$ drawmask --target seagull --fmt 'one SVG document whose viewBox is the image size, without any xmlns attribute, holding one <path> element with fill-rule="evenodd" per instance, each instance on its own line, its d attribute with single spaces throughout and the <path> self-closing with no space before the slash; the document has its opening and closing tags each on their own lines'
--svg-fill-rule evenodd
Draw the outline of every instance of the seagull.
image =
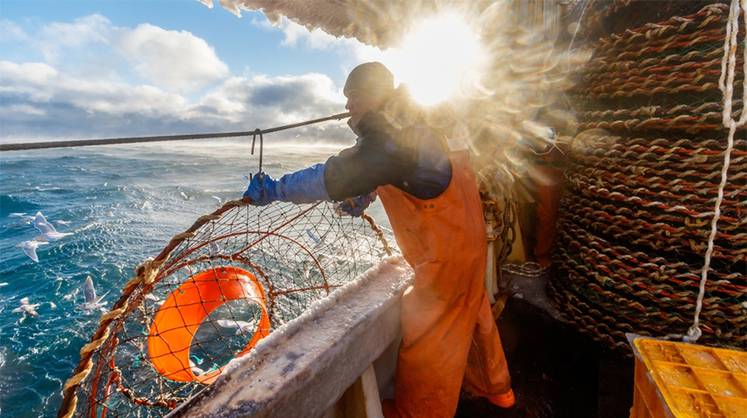
<svg viewBox="0 0 747 418">
<path fill-rule="evenodd" d="M 24 241 L 17 245 L 17 247 L 22 249 L 25 254 L 35 262 L 39 261 L 36 251 L 39 245 L 47 245 L 48 242 L 41 241 L 31 240 L 29 241 Z"/>
<path fill-rule="evenodd" d="M 41 212 L 37 212 L 33 222 L 34 227 L 43 234 L 34 238 L 38 241 L 45 242 L 56 241 L 73 234 L 71 233 L 63 233 L 57 232 L 54 226 L 50 224 Z"/>
<path fill-rule="evenodd" d="M 318 245 L 322 243 L 322 239 L 317 236 L 311 229 L 306 229 L 306 231 L 305 231 L 308 237 L 312 240 L 315 245 Z"/>
<path fill-rule="evenodd" d="M 205 374 L 205 371 L 203 370 L 199 367 L 190 359 L 189 361 L 191 370 L 194 375 L 199 376 Z"/>
<path fill-rule="evenodd" d="M 102 296 L 97 298 L 96 292 L 93 283 L 91 276 L 89 275 L 86 279 L 83 289 L 85 300 L 81 307 L 84 311 L 90 311 L 95 310 L 104 306 L 106 304 L 101 300 L 107 295 L 105 294 Z"/>
<path fill-rule="evenodd" d="M 248 321 L 230 320 L 220 319 L 216 321 L 218 325 L 224 328 L 236 328 L 236 335 L 240 335 L 246 333 L 252 333 L 256 327 L 257 324 L 255 320 L 247 322 Z"/>
<path fill-rule="evenodd" d="M 222 202 L 222 198 L 218 196 L 213 195 L 211 196 L 216 202 L 217 206 L 222 206 L 223 200 Z"/>
<path fill-rule="evenodd" d="M 179 192 L 182 197 L 184 200 L 188 200 L 190 199 L 188 195 L 182 191 Z"/>
<path fill-rule="evenodd" d="M 159 306 L 163 304 L 164 300 L 158 298 L 158 297 L 151 293 L 149 293 L 144 296 L 145 301 L 146 300 L 149 300 L 153 302 L 154 302 L 155 305 Z"/>
<path fill-rule="evenodd" d="M 209 251 L 210 255 L 217 255 L 221 253 L 221 249 L 219 245 L 214 241 L 211 241 L 209 244 Z"/>
<path fill-rule="evenodd" d="M 29 297 L 25 297 L 20 300 L 20 304 L 18 308 L 13 309 L 12 312 L 17 313 L 22 313 L 24 316 L 29 315 L 35 317 L 39 315 L 36 310 L 41 304 L 29 304 Z"/>
</svg>

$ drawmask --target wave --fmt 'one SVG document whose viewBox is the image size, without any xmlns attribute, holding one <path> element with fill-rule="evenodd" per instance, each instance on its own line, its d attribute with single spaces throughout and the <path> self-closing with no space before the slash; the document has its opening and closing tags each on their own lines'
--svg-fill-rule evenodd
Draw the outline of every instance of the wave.
<svg viewBox="0 0 747 418">
<path fill-rule="evenodd" d="M 12 213 L 17 213 L 34 211 L 41 208 L 33 202 L 27 201 L 11 195 L 0 194 L 0 217 L 6 217 Z"/>
</svg>

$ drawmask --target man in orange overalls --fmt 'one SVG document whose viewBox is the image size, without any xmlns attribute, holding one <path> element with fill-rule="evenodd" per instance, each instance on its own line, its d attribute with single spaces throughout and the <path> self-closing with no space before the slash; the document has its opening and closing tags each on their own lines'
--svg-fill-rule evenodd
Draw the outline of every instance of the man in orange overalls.
<svg viewBox="0 0 747 418">
<path fill-rule="evenodd" d="M 515 404 L 505 357 L 484 287 L 486 263 L 486 239 L 482 208 L 476 181 L 466 151 L 449 152 L 442 137 L 417 117 L 403 89 L 394 89 L 393 76 L 381 63 L 373 62 L 357 66 L 349 76 L 344 89 L 351 117 L 348 123 L 358 137 L 356 145 L 344 150 L 323 163 L 284 176 L 276 181 L 264 174 L 254 176 L 245 195 L 255 204 L 266 204 L 276 200 L 306 203 L 321 200 L 342 201 L 341 209 L 357 217 L 379 195 L 390 221 L 398 244 L 404 257 L 415 271 L 413 286 L 404 293 L 401 316 L 402 337 L 395 380 L 395 399 L 383 402 L 385 417 L 450 417 L 455 414 L 461 387 L 471 394 L 483 397 L 501 408 L 510 408 Z"/>
</svg>

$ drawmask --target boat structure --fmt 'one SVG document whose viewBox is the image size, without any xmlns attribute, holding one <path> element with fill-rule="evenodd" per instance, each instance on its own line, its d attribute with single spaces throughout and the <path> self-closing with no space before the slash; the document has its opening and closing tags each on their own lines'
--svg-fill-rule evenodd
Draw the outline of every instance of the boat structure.
<svg viewBox="0 0 747 418">
<path fill-rule="evenodd" d="M 301 25 L 382 48 L 395 46 L 414 21 L 456 10 L 477 30 L 489 56 L 479 88 L 430 111 L 431 122 L 445 132 L 451 147 L 469 149 L 483 198 L 489 261 L 485 281 L 522 408 L 530 417 L 693 416 L 745 417 L 747 413 L 747 149 L 745 1 L 522 0 L 461 2 L 429 0 L 407 2 L 330 0 L 221 0 L 219 5 L 233 11 L 260 10 L 271 19 L 287 18 Z M 413 272 L 398 252 L 391 233 L 368 218 L 339 217 L 332 204 L 252 206 L 242 200 L 227 202 L 172 239 L 160 253 L 142 263 L 82 350 L 80 363 L 64 386 L 59 416 L 280 417 L 382 417 L 381 400 L 392 396 L 399 337 L 401 297 L 413 280 Z M 465 396 L 456 412 L 459 417 L 492 416 Z"/>
</svg>

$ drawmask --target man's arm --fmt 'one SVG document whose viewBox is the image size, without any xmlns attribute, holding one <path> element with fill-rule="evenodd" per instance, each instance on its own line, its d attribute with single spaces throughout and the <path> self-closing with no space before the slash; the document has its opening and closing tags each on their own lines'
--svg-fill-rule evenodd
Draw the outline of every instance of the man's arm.
<svg viewBox="0 0 747 418">
<path fill-rule="evenodd" d="M 332 200 L 340 201 L 349 198 L 368 194 L 375 190 L 378 186 L 395 183 L 402 178 L 404 174 L 413 169 L 413 164 L 398 148 L 396 144 L 391 137 L 374 137 L 370 136 L 360 140 L 358 144 L 341 152 L 337 155 L 329 158 L 325 165 L 325 184 L 329 195 Z"/>
<path fill-rule="evenodd" d="M 397 131 L 380 115 L 371 113 L 365 116 L 358 126 L 361 137 L 356 145 L 342 151 L 321 164 L 286 175 L 277 181 L 268 177 L 253 179 L 245 195 L 257 204 L 266 204 L 277 200 L 304 203 L 321 200 L 342 201 L 346 199 L 370 194 L 379 186 L 391 184 L 422 199 L 428 199 L 438 196 L 447 188 L 451 175 L 451 167 L 445 150 L 435 136 L 426 129 L 408 129 L 406 133 Z"/>
</svg>

